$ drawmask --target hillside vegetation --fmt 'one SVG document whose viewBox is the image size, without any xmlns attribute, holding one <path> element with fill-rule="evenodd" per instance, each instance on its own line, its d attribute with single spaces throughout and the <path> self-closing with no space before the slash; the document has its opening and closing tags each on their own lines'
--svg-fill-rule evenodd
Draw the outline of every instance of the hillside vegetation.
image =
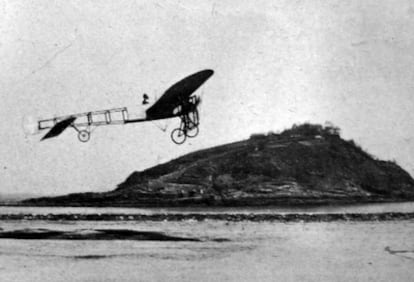
<svg viewBox="0 0 414 282">
<path fill-rule="evenodd" d="M 378 160 L 365 152 L 353 142 L 341 139 L 339 129 L 333 126 L 303 124 L 284 131 L 278 135 L 274 133 L 253 135 L 247 140 L 224 145 L 191 153 L 166 163 L 138 172 L 134 172 L 113 191 L 102 193 L 83 193 L 51 198 L 40 198 L 28 200 L 22 203 L 30 205 L 112 206 L 165 206 L 208 205 L 231 206 L 321 204 L 414 200 L 414 181 L 410 175 L 393 162 Z"/>
</svg>

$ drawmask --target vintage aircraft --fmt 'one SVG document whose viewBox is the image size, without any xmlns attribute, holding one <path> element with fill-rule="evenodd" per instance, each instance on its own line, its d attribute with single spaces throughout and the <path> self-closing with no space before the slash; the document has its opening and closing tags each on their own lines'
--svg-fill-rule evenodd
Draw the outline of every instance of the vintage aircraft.
<svg viewBox="0 0 414 282">
<path fill-rule="evenodd" d="M 129 113 L 127 107 L 81 113 L 41 120 L 37 121 L 37 130 L 43 130 L 50 129 L 47 133 L 41 140 L 59 136 L 66 128 L 71 127 L 78 132 L 78 139 L 82 142 L 86 142 L 90 139 L 91 129 L 98 126 L 135 123 L 142 122 L 179 117 L 181 120 L 180 126 L 171 132 L 171 138 L 174 143 L 179 144 L 184 143 L 187 137 L 195 137 L 199 131 L 199 114 L 197 108 L 200 102 L 200 98 L 196 95 L 192 95 L 203 83 L 213 75 L 213 70 L 203 70 L 186 77 L 169 88 L 164 93 L 154 104 L 147 107 L 148 101 L 148 96 L 144 93 L 142 106 L 147 108 L 139 118 L 135 118 L 133 113 Z"/>
</svg>

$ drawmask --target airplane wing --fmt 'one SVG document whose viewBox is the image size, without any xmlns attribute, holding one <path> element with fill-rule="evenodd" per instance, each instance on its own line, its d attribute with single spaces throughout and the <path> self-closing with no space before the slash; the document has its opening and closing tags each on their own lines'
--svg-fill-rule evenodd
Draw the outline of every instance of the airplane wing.
<svg viewBox="0 0 414 282">
<path fill-rule="evenodd" d="M 55 137 L 59 135 L 68 127 L 69 127 L 76 118 L 77 117 L 69 117 L 55 124 L 51 129 L 41 140 L 44 140 L 50 138 Z"/>
<path fill-rule="evenodd" d="M 196 73 L 189 76 L 176 83 L 166 90 L 160 99 L 152 106 L 146 111 L 148 121 L 149 120 L 163 119 L 165 118 L 174 117 L 175 115 L 173 112 L 175 108 L 181 104 L 181 101 L 188 99 L 205 81 L 213 75 L 214 71 L 208 69 Z"/>
</svg>

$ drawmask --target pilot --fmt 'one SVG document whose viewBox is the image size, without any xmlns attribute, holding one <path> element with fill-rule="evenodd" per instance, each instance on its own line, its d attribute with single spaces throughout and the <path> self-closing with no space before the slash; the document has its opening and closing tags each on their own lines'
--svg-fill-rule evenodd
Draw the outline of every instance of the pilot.
<svg viewBox="0 0 414 282">
<path fill-rule="evenodd" d="M 149 103 L 148 100 L 149 98 L 147 94 L 145 93 L 144 92 L 143 97 L 142 105 L 147 105 Z"/>
<path fill-rule="evenodd" d="M 182 111 L 183 113 L 187 113 L 191 110 L 192 106 L 191 98 L 187 99 L 189 100 L 183 99 L 181 101 Z"/>
</svg>

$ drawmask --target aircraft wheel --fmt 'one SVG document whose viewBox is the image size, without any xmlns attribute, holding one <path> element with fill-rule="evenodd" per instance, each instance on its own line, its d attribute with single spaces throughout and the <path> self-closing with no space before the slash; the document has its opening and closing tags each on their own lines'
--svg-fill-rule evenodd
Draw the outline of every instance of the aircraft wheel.
<svg viewBox="0 0 414 282">
<path fill-rule="evenodd" d="M 186 136 L 192 138 L 197 136 L 199 132 L 199 128 L 198 126 L 194 126 L 191 130 L 187 130 Z"/>
<path fill-rule="evenodd" d="M 78 137 L 79 141 L 84 142 L 85 142 L 89 141 L 90 137 L 90 133 L 86 130 L 81 130 L 80 132 L 79 130 Z"/>
<path fill-rule="evenodd" d="M 182 144 L 184 143 L 186 139 L 186 135 L 182 129 L 180 128 L 175 128 L 171 133 L 171 138 L 174 143 L 178 144 Z"/>
</svg>

